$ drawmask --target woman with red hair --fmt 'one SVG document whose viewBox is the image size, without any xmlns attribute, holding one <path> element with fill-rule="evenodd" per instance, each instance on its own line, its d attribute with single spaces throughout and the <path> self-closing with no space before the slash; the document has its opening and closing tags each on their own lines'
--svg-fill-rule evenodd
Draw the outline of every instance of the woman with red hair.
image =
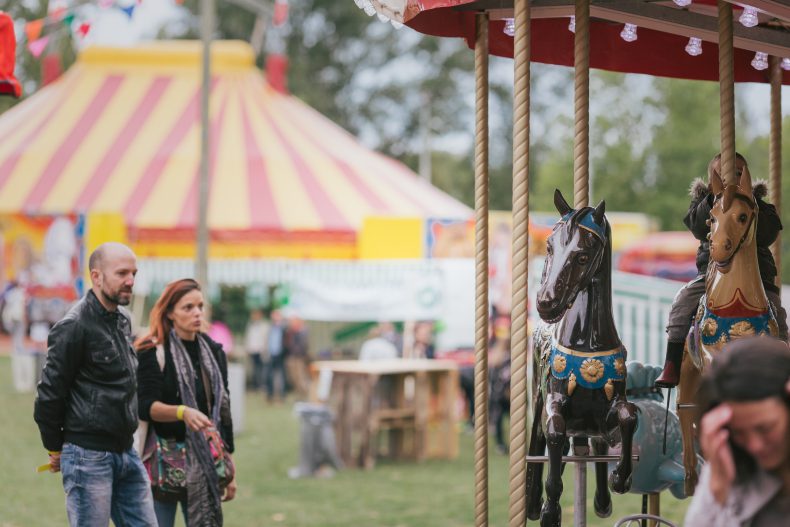
<svg viewBox="0 0 790 527">
<path fill-rule="evenodd" d="M 181 502 L 186 524 L 191 526 L 222 525 L 221 501 L 232 500 L 236 492 L 235 479 L 221 490 L 209 443 L 203 433 L 215 427 L 219 431 L 228 451 L 233 452 L 233 435 L 227 384 L 227 359 L 221 346 L 205 335 L 204 300 L 199 284 L 193 279 L 182 279 L 169 283 L 151 311 L 149 331 L 134 344 L 139 353 L 138 382 L 139 418 L 150 422 L 158 437 L 186 443 L 186 495 L 173 497 L 161 496 L 154 490 L 154 505 L 159 527 L 169 527 L 174 524 L 177 506 Z"/>
</svg>

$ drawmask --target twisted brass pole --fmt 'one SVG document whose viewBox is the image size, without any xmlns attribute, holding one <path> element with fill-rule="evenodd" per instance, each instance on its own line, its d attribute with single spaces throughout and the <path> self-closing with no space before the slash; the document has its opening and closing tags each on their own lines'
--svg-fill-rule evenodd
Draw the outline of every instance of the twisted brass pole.
<svg viewBox="0 0 790 527">
<path fill-rule="evenodd" d="M 725 183 L 731 183 L 735 181 L 735 136 L 734 77 L 733 20 L 732 5 L 724 0 L 718 0 L 719 70 L 720 98 L 721 156 L 721 175 Z"/>
<path fill-rule="evenodd" d="M 575 131 L 574 140 L 574 204 L 576 208 L 588 206 L 589 198 L 589 56 L 589 41 L 590 9 L 589 0 L 576 0 L 575 7 L 575 19 L 576 27 L 574 41 L 574 65 L 575 73 L 574 108 Z"/>
<path fill-rule="evenodd" d="M 781 173 L 782 157 L 781 153 L 782 137 L 782 113 L 781 94 L 782 78 L 781 61 L 779 57 L 771 56 L 769 60 L 770 66 L 770 82 L 771 90 L 769 156 L 769 174 L 770 196 L 775 207 L 781 217 Z M 776 285 L 781 287 L 782 283 L 781 251 L 781 232 L 771 247 L 777 269 Z"/>
<path fill-rule="evenodd" d="M 530 84 L 530 0 L 515 0 L 514 70 L 513 145 L 513 179 L 512 212 L 513 216 L 512 263 L 511 358 L 511 409 L 510 432 L 509 527 L 523 527 L 526 522 L 526 456 L 528 449 L 528 424 L 531 395 L 527 381 L 528 355 L 528 310 L 529 180 L 528 176 L 530 131 L 529 126 Z"/>
<path fill-rule="evenodd" d="M 475 469 L 475 527 L 487 527 L 488 523 L 488 319 L 488 223 L 489 201 L 488 74 L 488 34 L 489 16 L 485 13 L 478 13 L 476 17 L 475 53 L 476 105 L 475 178 L 475 274 L 476 296 L 475 329 L 474 411 L 475 417 L 474 457 Z"/>
</svg>

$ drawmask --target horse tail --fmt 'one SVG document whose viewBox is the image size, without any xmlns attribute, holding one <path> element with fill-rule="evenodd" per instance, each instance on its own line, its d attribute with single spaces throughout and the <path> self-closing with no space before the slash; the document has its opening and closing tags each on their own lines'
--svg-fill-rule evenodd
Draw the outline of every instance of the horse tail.
<svg viewBox="0 0 790 527">
<path fill-rule="evenodd" d="M 539 462 L 529 463 L 528 461 L 526 472 L 526 485 L 527 517 L 531 520 L 536 520 L 540 518 L 540 513 L 542 506 L 542 496 L 543 492 L 542 483 L 543 463 Z M 541 423 L 543 408 L 543 396 L 541 391 L 537 390 L 534 407 L 531 431 L 528 451 L 528 455 L 533 456 L 539 456 L 545 454 L 546 440 L 542 428 Z"/>
</svg>

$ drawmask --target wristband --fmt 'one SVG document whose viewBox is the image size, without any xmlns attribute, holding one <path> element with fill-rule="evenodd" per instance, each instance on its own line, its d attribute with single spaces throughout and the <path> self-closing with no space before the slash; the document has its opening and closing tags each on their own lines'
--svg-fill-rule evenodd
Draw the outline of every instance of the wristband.
<svg viewBox="0 0 790 527">
<path fill-rule="evenodd" d="M 179 405 L 177 409 L 177 411 L 176 415 L 177 419 L 183 421 L 184 418 L 184 414 L 187 407 L 184 405 Z"/>
</svg>

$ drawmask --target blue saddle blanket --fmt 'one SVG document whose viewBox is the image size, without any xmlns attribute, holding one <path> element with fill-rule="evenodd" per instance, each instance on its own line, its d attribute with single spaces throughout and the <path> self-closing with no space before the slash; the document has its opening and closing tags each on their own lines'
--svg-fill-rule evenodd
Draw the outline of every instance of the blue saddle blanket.
<svg viewBox="0 0 790 527">
<path fill-rule="evenodd" d="M 608 380 L 621 381 L 625 379 L 626 372 L 624 348 L 621 346 L 612 350 L 601 352 L 578 352 L 553 343 L 548 364 L 552 376 L 561 380 L 567 379 L 573 374 L 577 383 L 581 386 L 588 389 L 599 389 L 604 387 Z"/>
</svg>

